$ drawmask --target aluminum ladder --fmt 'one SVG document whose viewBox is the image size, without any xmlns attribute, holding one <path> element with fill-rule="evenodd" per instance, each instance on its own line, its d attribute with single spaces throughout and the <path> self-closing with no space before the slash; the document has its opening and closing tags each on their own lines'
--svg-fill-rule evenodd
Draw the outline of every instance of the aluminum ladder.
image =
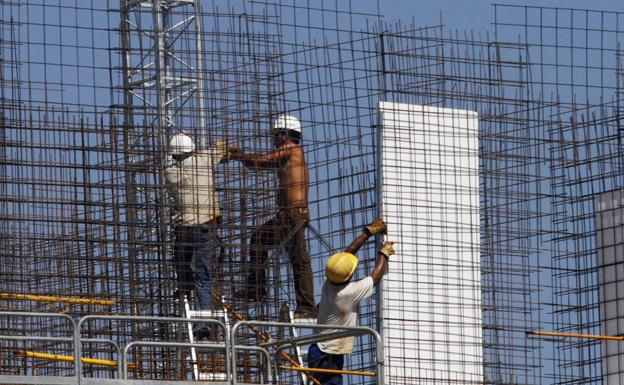
<svg viewBox="0 0 624 385">
<path fill-rule="evenodd" d="M 185 318 L 189 319 L 221 319 L 226 326 L 226 330 L 229 335 L 230 328 L 230 320 L 226 311 L 224 310 L 196 310 L 192 309 L 186 295 L 183 296 L 184 306 Z M 202 372 L 200 371 L 197 358 L 197 352 L 195 347 L 191 347 L 191 358 L 193 365 L 193 376 L 195 380 L 218 381 L 228 381 L 228 375 L 224 366 L 222 371 L 212 371 L 208 373 Z M 195 338 L 193 332 L 193 322 L 188 322 L 187 325 L 188 339 L 190 343 L 195 343 Z M 205 343 L 209 344 L 212 342 L 208 341 Z"/>
</svg>

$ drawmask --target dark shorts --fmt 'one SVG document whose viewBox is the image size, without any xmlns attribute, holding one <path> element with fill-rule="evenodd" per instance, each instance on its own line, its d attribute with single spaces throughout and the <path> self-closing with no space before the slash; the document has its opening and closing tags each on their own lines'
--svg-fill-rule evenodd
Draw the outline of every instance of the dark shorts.
<svg viewBox="0 0 624 385">
<path fill-rule="evenodd" d="M 344 355 L 331 354 L 321 351 L 317 345 L 318 344 L 314 344 L 309 347 L 307 359 L 309 368 L 333 369 L 338 370 L 343 370 L 344 362 Z M 324 385 L 342 385 L 342 374 L 323 373 L 311 372 L 309 373 Z"/>
</svg>

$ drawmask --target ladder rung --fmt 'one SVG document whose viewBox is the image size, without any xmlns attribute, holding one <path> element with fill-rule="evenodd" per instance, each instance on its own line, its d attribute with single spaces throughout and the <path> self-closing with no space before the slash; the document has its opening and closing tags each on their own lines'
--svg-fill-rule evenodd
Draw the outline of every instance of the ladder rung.
<svg viewBox="0 0 624 385">
<path fill-rule="evenodd" d="M 187 313 L 187 318 L 224 318 L 226 314 L 225 313 L 224 311 L 220 310 L 188 310 Z"/>
<path fill-rule="evenodd" d="M 227 381 L 227 373 L 223 372 L 201 372 L 201 370 L 198 374 L 198 380 L 211 381 Z"/>
<path fill-rule="evenodd" d="M 229 331 L 229 326 L 228 313 L 223 310 L 191 310 L 188 299 L 185 295 L 183 298 L 184 307 L 184 311 L 187 319 L 191 320 L 192 319 L 198 320 L 219 318 L 223 319 L 226 329 L 227 334 Z M 227 373 L 213 369 L 208 372 L 204 372 L 204 368 L 200 368 L 197 361 L 197 351 L 195 347 L 191 347 L 191 359 L 193 363 L 193 375 L 196 380 L 205 381 L 212 381 L 223 382 L 228 380 Z M 198 342 L 202 344 L 209 345 L 217 344 L 219 342 L 213 341 L 195 341 L 192 322 L 188 322 L 188 334 L 189 342 Z"/>
<path fill-rule="evenodd" d="M 295 350 L 299 366 L 299 367 L 303 367 L 304 363 L 307 359 L 307 353 L 302 350 L 301 346 L 295 346 Z M 289 322 L 294 325 L 298 323 L 316 323 L 316 320 L 304 318 L 294 319 L 294 312 L 288 311 Z M 292 327 L 291 330 L 293 337 L 297 338 L 299 334 L 296 327 Z M 305 372 L 301 372 L 301 377 L 302 383 L 306 383 L 306 377 Z"/>
</svg>

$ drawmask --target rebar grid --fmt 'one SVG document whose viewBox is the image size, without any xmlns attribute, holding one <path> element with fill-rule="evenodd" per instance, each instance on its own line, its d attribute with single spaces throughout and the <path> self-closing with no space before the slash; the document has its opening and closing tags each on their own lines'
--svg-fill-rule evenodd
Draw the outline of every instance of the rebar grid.
<svg viewBox="0 0 624 385">
<path fill-rule="evenodd" d="M 273 147 L 267 130 L 277 113 L 297 114 L 303 125 L 303 142 L 310 171 L 310 228 L 307 232 L 317 295 L 323 279 L 324 263 L 334 250 L 341 250 L 377 212 L 378 101 L 463 109 L 479 112 L 482 307 L 484 384 L 605 383 L 604 343 L 582 340 L 543 340 L 525 334 L 538 329 L 601 335 L 601 305 L 595 198 L 600 193 L 621 189 L 621 65 L 622 14 L 616 12 L 494 5 L 493 31 L 447 31 L 445 27 L 383 23 L 377 5 L 299 1 L 248 1 L 243 10 L 226 2 L 199 3 L 194 21 L 201 29 L 171 30 L 167 77 L 133 92 L 123 78 L 129 69 L 143 80 L 156 75 L 156 59 L 151 60 L 154 28 L 151 10 L 133 10 L 130 26 L 135 33 L 124 35 L 122 2 L 0 1 L 2 133 L 0 275 L 0 292 L 111 300 L 114 304 L 77 304 L 1 298 L 2 310 L 63 312 L 75 316 L 94 314 L 179 316 L 172 251 L 171 205 L 160 177 L 167 158 L 166 137 L 180 130 L 189 131 L 202 149 L 221 139 L 240 145 L 245 152 L 263 152 Z M 250 237 L 255 229 L 278 211 L 275 199 L 276 176 L 271 172 L 256 172 L 231 161 L 217 170 L 217 184 L 223 216 L 219 231 L 226 245 L 215 286 L 226 302 L 250 319 L 277 321 L 284 302 L 294 307 L 293 276 L 286 256 L 275 250 L 269 255 L 268 301 L 261 305 L 239 300 L 234 293 L 245 286 Z M 191 368 L 172 349 L 148 348 L 136 352 L 135 378 L 188 378 Z M 94 322 L 88 336 L 113 338 L 120 343 L 134 339 L 177 339 L 179 328 Z M 69 373 L 67 364 L 14 356 L 23 346 L 3 346 L 2 373 Z M 157 109 L 158 92 L 167 93 L 167 82 L 182 81 L 191 72 L 198 74 L 203 91 L 186 82 L 164 112 Z M 372 370 L 373 342 L 363 337 L 346 363 L 349 368 Z M 63 334 L 63 326 L 35 320 L 17 325 L 2 324 L 2 329 L 31 333 L 50 329 Z M 379 303 L 374 299 L 360 307 L 360 325 L 377 327 Z M 371 270 L 376 255 L 372 241 L 360 251 L 359 279 Z M 194 16 L 185 7 L 167 9 L 165 25 L 173 26 Z M 84 353 L 96 358 L 115 359 L 109 346 L 89 346 Z M 30 348 L 71 355 L 69 346 L 34 344 Z M 259 372 L 252 357 L 239 378 L 254 381 Z M 404 376 L 393 378 L 393 384 L 432 380 L 412 377 L 414 371 L 406 366 Z M 111 376 L 112 370 L 89 366 L 88 376 Z M 298 383 L 299 375 L 282 373 L 283 383 Z M 406 202 L 406 221 L 419 208 Z M 370 383 L 369 378 L 349 377 L 350 384 Z M 243 340 L 253 343 L 258 338 L 251 332 Z M 204 55 L 196 59 L 198 40 Z M 209 362 L 220 367 L 220 357 Z M 406 355 L 418 349 L 406 346 Z"/>
<path fill-rule="evenodd" d="M 616 266 L 602 266 L 599 256 L 603 251 L 596 242 L 598 231 L 596 222 L 597 208 L 594 202 L 601 193 L 620 189 L 622 183 L 619 122 L 620 88 L 620 42 L 622 38 L 622 14 L 617 12 L 550 8 L 520 8 L 495 6 L 497 36 L 504 38 L 514 33 L 527 45 L 530 59 L 535 70 L 531 78 L 540 91 L 538 99 L 546 104 L 543 114 L 546 125 L 541 133 L 544 143 L 542 151 L 550 154 L 547 178 L 541 186 L 540 207 L 548 207 L 549 214 L 541 224 L 543 236 L 541 242 L 544 254 L 538 265 L 552 274 L 552 287 L 544 287 L 544 292 L 552 295 L 552 304 L 548 305 L 549 313 L 540 314 L 540 323 L 558 331 L 605 334 L 609 333 L 600 309 L 605 300 L 598 295 L 602 284 L 598 272 L 599 268 L 616 269 Z M 614 370 L 607 367 L 606 345 L 594 340 L 565 339 L 555 342 L 554 362 L 560 369 L 553 373 L 555 383 L 578 384 L 594 384 L 611 383 L 615 380 L 607 376 Z M 621 227 L 614 230 L 621 233 Z"/>
</svg>

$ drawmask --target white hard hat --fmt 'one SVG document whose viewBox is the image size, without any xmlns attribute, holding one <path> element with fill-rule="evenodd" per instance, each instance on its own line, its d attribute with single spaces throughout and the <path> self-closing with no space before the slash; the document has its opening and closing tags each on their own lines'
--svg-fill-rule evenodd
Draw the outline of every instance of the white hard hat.
<svg viewBox="0 0 624 385">
<path fill-rule="evenodd" d="M 276 131 L 287 130 L 291 130 L 297 132 L 301 134 L 301 124 L 299 120 L 295 117 L 291 115 L 279 115 L 273 122 L 273 130 Z"/>
<path fill-rule="evenodd" d="M 180 155 L 186 153 L 193 152 L 195 149 L 195 145 L 193 140 L 189 135 L 182 133 L 178 133 L 180 134 L 173 135 L 170 140 L 169 145 L 169 150 L 171 154 L 176 155 Z"/>
</svg>

